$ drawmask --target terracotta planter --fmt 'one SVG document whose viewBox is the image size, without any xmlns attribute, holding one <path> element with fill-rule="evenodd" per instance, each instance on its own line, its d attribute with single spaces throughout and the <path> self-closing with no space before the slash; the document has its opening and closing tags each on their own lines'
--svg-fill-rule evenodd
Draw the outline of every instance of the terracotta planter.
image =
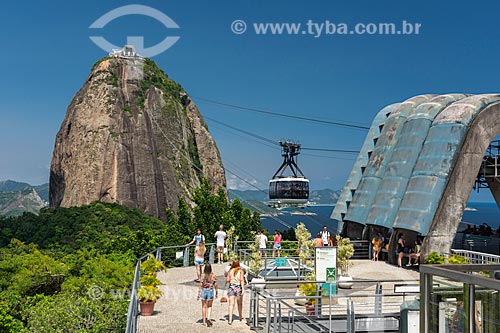
<svg viewBox="0 0 500 333">
<path fill-rule="evenodd" d="M 140 302 L 140 312 L 142 316 L 149 316 L 153 315 L 155 302 Z"/>
</svg>

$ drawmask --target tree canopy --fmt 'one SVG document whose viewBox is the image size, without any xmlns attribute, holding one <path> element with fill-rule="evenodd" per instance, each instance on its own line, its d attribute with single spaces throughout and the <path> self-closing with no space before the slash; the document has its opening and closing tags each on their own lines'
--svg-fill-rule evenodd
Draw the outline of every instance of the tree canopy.
<svg viewBox="0 0 500 333">
<path fill-rule="evenodd" d="M 192 238 L 197 228 L 201 228 L 209 243 L 221 223 L 228 229 L 233 225 L 240 239 L 250 239 L 251 232 L 261 228 L 259 216 L 244 208 L 238 200 L 229 203 L 223 188 L 215 194 L 206 180 L 193 193 L 194 207 L 190 207 L 184 199 L 180 199 L 177 212 L 167 211 L 167 220 L 163 221 L 147 215 L 139 210 L 115 204 L 98 202 L 78 207 L 42 209 L 39 215 L 29 213 L 16 217 L 0 217 L 0 332 L 123 332 L 125 328 L 127 308 L 134 267 L 137 258 L 158 247 L 185 244 Z"/>
</svg>

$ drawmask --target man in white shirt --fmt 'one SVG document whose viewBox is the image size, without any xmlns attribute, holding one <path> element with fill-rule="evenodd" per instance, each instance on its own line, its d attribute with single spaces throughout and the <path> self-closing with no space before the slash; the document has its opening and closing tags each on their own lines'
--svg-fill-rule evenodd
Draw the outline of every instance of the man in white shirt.
<svg viewBox="0 0 500 333">
<path fill-rule="evenodd" d="M 324 226 L 322 231 L 321 232 L 321 237 L 323 242 L 323 246 L 328 246 L 328 241 L 330 237 L 330 233 L 328 231 L 326 226 Z"/>
<path fill-rule="evenodd" d="M 205 242 L 205 238 L 203 234 L 201 233 L 201 229 L 199 228 L 198 227 L 196 235 L 193 237 L 192 241 L 185 245 L 186 246 L 188 246 L 194 243 L 197 247 L 201 242 Z"/>
<path fill-rule="evenodd" d="M 220 230 L 215 233 L 216 243 L 218 254 L 218 262 L 219 264 L 223 263 L 223 255 L 226 235 L 226 232 L 223 231 L 223 225 L 220 225 L 219 229 Z"/>
<path fill-rule="evenodd" d="M 266 250 L 267 248 L 267 242 L 268 240 L 266 235 L 265 235 L 263 230 L 259 230 L 257 234 L 257 238 L 259 243 L 259 253 L 262 258 L 263 253 L 266 258 L 267 256 Z"/>
</svg>

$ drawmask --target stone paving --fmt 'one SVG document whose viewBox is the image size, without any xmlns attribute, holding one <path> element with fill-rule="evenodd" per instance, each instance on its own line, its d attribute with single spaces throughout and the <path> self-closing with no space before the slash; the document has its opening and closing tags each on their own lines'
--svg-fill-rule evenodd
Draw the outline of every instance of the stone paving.
<svg viewBox="0 0 500 333">
<path fill-rule="evenodd" d="M 235 309 L 232 326 L 228 324 L 228 304 L 220 302 L 220 297 L 226 295 L 225 280 L 223 275 L 226 264 L 213 264 L 213 268 L 219 283 L 219 298 L 213 302 L 212 318 L 214 323 L 213 327 L 204 327 L 201 323 L 201 302 L 196 300 L 198 284 L 194 280 L 196 276 L 194 267 L 186 267 L 169 269 L 166 273 L 159 274 L 159 279 L 165 284 L 160 287 L 164 294 L 155 305 L 155 313 L 150 317 L 139 316 L 138 323 L 138 333 L 174 332 L 247 332 L 251 331 L 245 320 L 241 323 L 237 318 L 237 309 Z M 368 260 L 352 260 L 353 264 L 349 271 L 350 275 L 356 280 L 380 280 L 399 279 L 408 281 L 420 278 L 417 269 L 405 269 L 382 262 L 375 262 Z M 243 316 L 248 318 L 250 294 L 247 289 L 244 296 Z M 360 290 L 346 290 L 346 294 L 364 293 L 371 292 L 375 287 L 371 285 Z M 389 292 L 394 286 L 383 287 Z M 408 284 L 413 284 L 418 282 L 412 281 Z"/>
<path fill-rule="evenodd" d="M 158 278 L 165 284 L 158 287 L 165 293 L 158 301 L 155 306 L 155 311 L 153 316 L 147 317 L 139 316 L 138 323 L 138 333 L 183 332 L 250 332 L 250 328 L 246 323 L 246 318 L 242 323 L 238 319 L 237 306 L 235 306 L 232 325 L 228 325 L 228 303 L 220 303 L 220 297 L 226 296 L 225 279 L 223 275 L 226 264 L 214 264 L 212 267 L 216 275 L 219 286 L 219 298 L 213 301 L 212 319 L 214 323 L 212 327 L 206 327 L 202 325 L 201 314 L 201 302 L 196 300 L 198 285 L 194 280 L 196 277 L 195 267 L 185 267 L 169 269 L 165 273 L 158 274 Z M 243 316 L 247 318 L 249 311 L 249 304 L 250 296 L 249 291 L 245 291 L 243 299 Z"/>
</svg>

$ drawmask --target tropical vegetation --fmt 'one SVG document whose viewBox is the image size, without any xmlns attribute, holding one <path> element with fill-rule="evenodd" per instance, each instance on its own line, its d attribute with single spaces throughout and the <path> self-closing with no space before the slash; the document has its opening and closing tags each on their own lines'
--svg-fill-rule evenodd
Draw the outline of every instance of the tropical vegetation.
<svg viewBox="0 0 500 333">
<path fill-rule="evenodd" d="M 124 332 L 128 303 L 136 260 L 148 252 L 160 246 L 186 244 L 199 226 L 209 241 L 221 223 L 228 229 L 234 225 L 234 235 L 243 239 L 249 239 L 254 231 L 261 228 L 259 216 L 242 207 L 238 199 L 229 204 L 224 189 L 214 193 L 206 180 L 193 193 L 194 208 L 190 207 L 185 200 L 179 199 L 177 212 L 168 211 L 167 221 L 161 221 L 138 210 L 116 204 L 97 202 L 79 207 L 42 209 L 39 215 L 27 213 L 17 217 L 0 217 L 0 332 Z M 152 298 L 159 297 L 156 288 L 159 282 L 154 275 L 145 273 L 141 284 L 151 287 L 141 291 L 142 296 Z M 153 264 L 152 270 L 162 269 L 154 261 L 146 260 L 143 269 L 149 269 L 148 264 Z"/>
</svg>

